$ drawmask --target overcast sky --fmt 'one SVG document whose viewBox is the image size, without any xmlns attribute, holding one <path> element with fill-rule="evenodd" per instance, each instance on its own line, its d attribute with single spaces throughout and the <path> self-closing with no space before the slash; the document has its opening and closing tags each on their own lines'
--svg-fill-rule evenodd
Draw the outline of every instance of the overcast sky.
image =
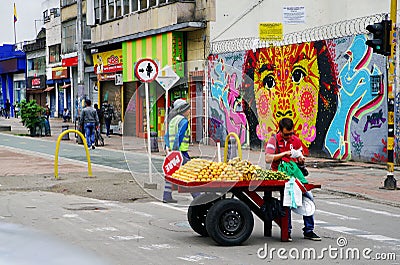
<svg viewBox="0 0 400 265">
<path fill-rule="evenodd" d="M 43 9 L 42 4 L 46 1 L 42 0 L 0 0 L 0 15 L 1 19 L 0 28 L 0 45 L 5 44 L 14 44 L 14 26 L 13 17 L 14 17 L 13 6 L 14 2 L 16 5 L 18 21 L 16 23 L 16 38 L 17 42 L 20 42 L 28 40 L 32 40 L 36 38 L 36 35 L 40 30 L 43 24 L 43 21 L 36 21 L 36 30 L 35 27 L 35 20 L 42 20 L 42 13 Z"/>
</svg>

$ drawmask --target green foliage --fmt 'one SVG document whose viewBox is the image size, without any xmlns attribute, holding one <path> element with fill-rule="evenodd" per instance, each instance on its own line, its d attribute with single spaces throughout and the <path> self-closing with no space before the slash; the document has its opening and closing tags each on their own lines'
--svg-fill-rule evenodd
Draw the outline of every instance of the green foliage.
<svg viewBox="0 0 400 265">
<path fill-rule="evenodd" d="M 19 113 L 21 118 L 22 123 L 25 127 L 29 129 L 31 135 L 35 133 L 35 130 L 36 126 L 42 126 L 40 125 L 44 123 L 45 117 L 42 115 L 44 111 L 44 108 L 37 104 L 35 100 L 30 100 L 28 103 L 26 100 L 22 100 L 18 105 L 20 109 Z"/>
</svg>

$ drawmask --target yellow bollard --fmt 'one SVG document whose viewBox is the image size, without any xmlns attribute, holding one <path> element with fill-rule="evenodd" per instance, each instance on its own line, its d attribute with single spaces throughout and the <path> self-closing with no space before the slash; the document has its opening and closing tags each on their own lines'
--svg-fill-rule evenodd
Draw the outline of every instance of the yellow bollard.
<svg viewBox="0 0 400 265">
<path fill-rule="evenodd" d="M 238 148 L 238 154 L 240 159 L 242 159 L 242 154 L 241 143 L 239 138 L 237 134 L 233 132 L 230 132 L 226 137 L 224 151 L 224 162 L 227 162 L 227 158 L 228 144 L 230 137 L 230 136 L 234 136 L 237 142 Z"/>
<path fill-rule="evenodd" d="M 91 163 L 90 159 L 90 155 L 86 140 L 84 136 L 80 131 L 72 129 L 68 129 L 68 130 L 63 131 L 59 136 L 56 143 L 55 157 L 54 170 L 54 175 L 57 180 L 58 178 L 58 156 L 60 143 L 63 136 L 68 133 L 77 133 L 82 139 L 86 153 L 86 155 L 88 163 L 88 176 L 91 177 L 92 175 Z"/>
</svg>

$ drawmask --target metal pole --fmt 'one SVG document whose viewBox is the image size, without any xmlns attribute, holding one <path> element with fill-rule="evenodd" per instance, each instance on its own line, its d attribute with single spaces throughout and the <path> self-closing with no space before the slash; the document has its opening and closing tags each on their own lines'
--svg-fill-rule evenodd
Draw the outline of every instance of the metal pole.
<svg viewBox="0 0 400 265">
<path fill-rule="evenodd" d="M 388 157 L 387 168 L 387 177 L 384 182 L 384 189 L 397 189 L 396 184 L 396 180 L 394 177 L 394 127 L 395 116 L 394 115 L 394 92 L 393 94 L 395 83 L 395 51 L 396 51 L 395 47 L 396 45 L 394 36 L 397 20 L 397 0 L 391 0 L 390 19 L 392 22 L 392 27 L 390 36 L 391 52 L 387 59 L 389 67 L 388 72 L 388 129 L 387 152 Z"/>
<path fill-rule="evenodd" d="M 83 97 L 84 93 L 84 60 L 83 39 L 83 33 L 82 12 L 82 0 L 77 0 L 77 36 L 78 58 L 78 98 L 79 98 Z"/>
<path fill-rule="evenodd" d="M 152 176 L 151 157 L 151 151 L 150 132 L 150 118 L 149 93 L 149 89 L 147 81 L 145 84 L 146 106 L 146 121 L 147 133 L 148 151 L 148 157 L 149 175 L 149 179 L 150 185 L 152 182 Z"/>
</svg>

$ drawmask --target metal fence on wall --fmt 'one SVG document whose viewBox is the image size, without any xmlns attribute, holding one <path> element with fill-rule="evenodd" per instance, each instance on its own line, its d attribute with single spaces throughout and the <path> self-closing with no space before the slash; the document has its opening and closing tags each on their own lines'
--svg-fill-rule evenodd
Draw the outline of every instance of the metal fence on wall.
<svg viewBox="0 0 400 265">
<path fill-rule="evenodd" d="M 318 27 L 311 28 L 300 32 L 296 32 L 284 35 L 283 41 L 262 41 L 255 37 L 244 38 L 240 38 L 218 41 L 210 43 L 210 54 L 215 54 L 247 50 L 272 46 L 280 46 L 298 43 L 313 41 L 332 39 L 354 35 L 368 33 L 365 26 L 384 20 L 389 14 L 384 13 L 342 21 L 335 23 Z"/>
</svg>

